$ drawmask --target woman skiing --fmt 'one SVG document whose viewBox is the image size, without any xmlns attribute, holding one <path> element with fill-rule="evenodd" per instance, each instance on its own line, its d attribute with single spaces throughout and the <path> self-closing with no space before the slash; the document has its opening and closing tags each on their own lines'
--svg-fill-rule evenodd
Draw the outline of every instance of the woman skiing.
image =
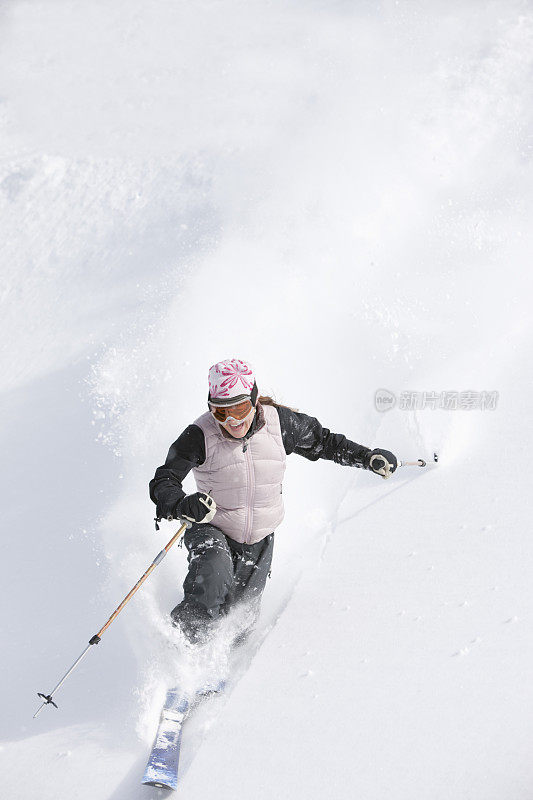
<svg viewBox="0 0 533 800">
<path fill-rule="evenodd" d="M 253 369 L 248 362 L 232 359 L 214 364 L 209 371 L 208 411 L 187 427 L 171 447 L 164 465 L 158 467 L 150 484 L 150 496 L 157 508 L 157 518 L 180 518 L 193 522 L 184 539 L 188 552 L 188 573 L 183 584 L 184 598 L 171 612 L 172 620 L 194 644 L 205 640 L 220 617 L 237 604 L 248 602 L 256 614 L 272 561 L 274 532 L 284 517 L 282 489 L 286 455 L 296 453 L 312 461 L 322 458 L 343 465 L 364 468 L 388 478 L 397 466 L 397 458 L 387 450 L 367 448 L 323 427 L 317 419 L 275 403 L 270 397 L 259 397 Z M 186 496 L 181 483 L 192 468 L 198 491 Z"/>
</svg>

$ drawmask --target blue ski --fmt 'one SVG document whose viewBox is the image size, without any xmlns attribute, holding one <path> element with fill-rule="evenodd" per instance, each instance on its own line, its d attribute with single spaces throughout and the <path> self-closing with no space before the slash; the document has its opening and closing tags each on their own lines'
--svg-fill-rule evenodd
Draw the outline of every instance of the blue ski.
<svg viewBox="0 0 533 800">
<path fill-rule="evenodd" d="M 173 790 L 177 789 L 180 752 L 183 725 L 189 713 L 204 697 L 223 691 L 225 684 L 223 680 L 211 687 L 205 686 L 197 691 L 192 701 L 177 687 L 167 691 L 165 703 L 162 711 L 158 729 L 152 750 L 142 780 L 142 784 Z"/>
<path fill-rule="evenodd" d="M 157 733 L 142 781 L 143 784 L 170 789 L 176 789 L 183 723 L 188 713 L 190 705 L 187 697 L 183 695 L 177 687 L 167 691 L 166 699 L 161 715 Z"/>
</svg>

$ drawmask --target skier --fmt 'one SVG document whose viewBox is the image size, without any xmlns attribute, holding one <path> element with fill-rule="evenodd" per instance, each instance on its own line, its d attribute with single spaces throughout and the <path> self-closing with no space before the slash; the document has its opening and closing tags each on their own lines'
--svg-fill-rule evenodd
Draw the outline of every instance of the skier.
<svg viewBox="0 0 533 800">
<path fill-rule="evenodd" d="M 233 607 L 246 603 L 256 618 L 272 559 L 274 532 L 284 517 L 282 487 L 286 456 L 294 452 L 312 461 L 322 458 L 343 465 L 367 469 L 386 477 L 395 471 L 398 461 L 390 451 L 362 446 L 324 428 L 317 419 L 277 403 L 271 397 L 259 396 L 253 369 L 246 361 L 231 359 L 214 364 L 209 371 L 208 411 L 187 427 L 171 447 L 164 465 L 158 467 L 150 484 L 150 497 L 156 505 L 156 520 L 182 518 L 193 523 L 184 538 L 188 553 L 188 573 L 183 584 L 184 598 L 171 612 L 172 620 L 192 643 L 204 642 L 213 631 L 217 621 Z M 198 491 L 187 496 L 182 488 L 182 481 L 192 468 Z"/>
</svg>

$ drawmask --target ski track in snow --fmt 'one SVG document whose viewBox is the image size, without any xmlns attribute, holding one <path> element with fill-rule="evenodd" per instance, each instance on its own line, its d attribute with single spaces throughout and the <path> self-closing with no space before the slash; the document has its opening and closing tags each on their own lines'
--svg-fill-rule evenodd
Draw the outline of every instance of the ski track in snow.
<svg viewBox="0 0 533 800">
<path fill-rule="evenodd" d="M 527 798 L 531 793 L 531 613 L 528 462 L 531 330 L 531 167 L 533 14 L 523 2 L 401 4 L 242 3 L 150 6 L 143 0 L 78 3 L 7 4 L 0 67 L 0 208 L 2 340 L 0 363 L 4 492 L 3 675 L 6 687 L 0 724 L 3 794 L 11 800 L 138 800 L 162 797 L 160 790 L 139 786 L 167 687 L 229 669 L 229 689 L 185 722 L 180 796 L 233 798 L 236 790 L 257 800 L 273 797 L 383 800 Z M 168 624 L 168 612 L 181 597 L 186 552 L 175 547 L 58 694 L 59 711 L 49 707 L 33 722 L 37 691 L 49 691 L 176 529 L 165 522 L 156 537 L 146 484 L 177 434 L 204 410 L 208 365 L 234 355 L 252 361 L 262 389 L 365 445 L 387 447 L 404 459 L 426 458 L 428 469 L 402 468 L 389 481 L 326 462 L 289 457 L 284 490 L 286 517 L 276 536 L 273 568 L 256 633 L 232 661 L 222 638 L 201 656 L 191 657 Z M 373 395 L 378 387 L 393 391 L 499 391 L 494 411 L 374 410 Z"/>
</svg>

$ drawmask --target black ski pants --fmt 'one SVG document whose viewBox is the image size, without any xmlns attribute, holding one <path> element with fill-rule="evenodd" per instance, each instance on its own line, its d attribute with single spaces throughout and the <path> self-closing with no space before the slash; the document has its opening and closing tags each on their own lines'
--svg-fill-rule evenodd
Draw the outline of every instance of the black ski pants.
<svg viewBox="0 0 533 800">
<path fill-rule="evenodd" d="M 188 551 L 189 569 L 183 585 L 184 599 L 171 613 L 174 622 L 180 625 L 193 640 L 200 628 L 228 612 L 230 608 L 241 602 L 256 603 L 258 608 L 270 569 L 273 551 L 274 533 L 270 534 L 256 544 L 243 544 L 230 539 L 215 525 L 193 523 L 191 528 L 186 531 L 184 541 Z"/>
</svg>

